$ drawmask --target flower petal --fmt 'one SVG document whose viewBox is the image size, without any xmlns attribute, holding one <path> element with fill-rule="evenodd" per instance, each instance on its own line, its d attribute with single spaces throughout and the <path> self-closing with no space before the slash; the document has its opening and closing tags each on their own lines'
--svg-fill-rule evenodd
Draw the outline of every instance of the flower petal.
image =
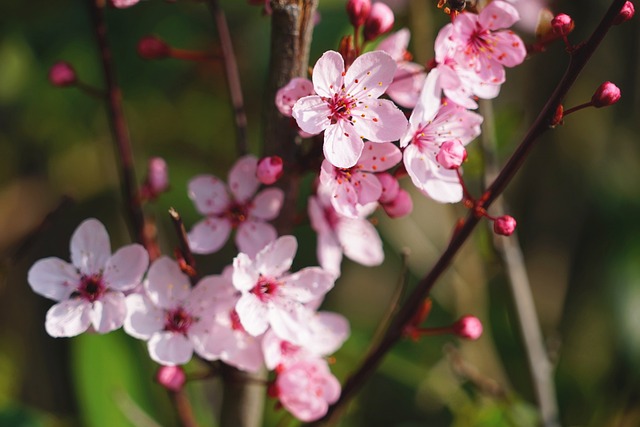
<svg viewBox="0 0 640 427">
<path fill-rule="evenodd" d="M 188 234 L 189 245 L 192 252 L 199 254 L 210 254 L 218 251 L 227 241 L 232 229 L 230 221 L 225 218 L 209 217 L 197 223 L 196 223 Z"/>
<path fill-rule="evenodd" d="M 319 356 L 327 356 L 332 354 L 339 349 L 350 334 L 350 328 L 348 320 L 343 316 L 337 313 L 329 312 L 317 312 L 309 322 L 311 334 L 309 341 L 305 343 L 304 347 Z"/>
<path fill-rule="evenodd" d="M 347 71 L 344 79 L 345 91 L 349 97 L 352 97 L 360 101 L 373 101 L 383 94 L 391 83 L 397 67 L 395 60 L 386 52 L 379 50 L 365 53 L 357 57 Z"/>
<path fill-rule="evenodd" d="M 298 247 L 296 238 L 292 236 L 282 236 L 266 247 L 257 254 L 255 262 L 256 269 L 263 275 L 272 278 L 277 278 L 290 269 Z"/>
<path fill-rule="evenodd" d="M 367 141 L 364 146 L 364 150 L 358 163 L 359 168 L 364 171 L 371 172 L 380 172 L 385 171 L 398 164 L 402 159 L 402 153 L 394 144 L 386 142 L 382 143 L 374 143 Z"/>
<path fill-rule="evenodd" d="M 380 197 L 382 193 L 382 187 L 379 181 L 373 173 L 364 172 L 355 174 L 353 180 L 357 195 L 357 199 L 359 204 L 363 205 L 377 201 Z"/>
<path fill-rule="evenodd" d="M 328 103 L 319 96 L 313 95 L 300 98 L 293 107 L 292 114 L 298 125 L 303 131 L 309 134 L 314 135 L 318 134 L 327 128 L 331 123 L 331 111 Z"/>
<path fill-rule="evenodd" d="M 281 210 L 284 198 L 284 192 L 278 188 L 268 188 L 263 190 L 257 194 L 252 203 L 252 207 L 250 210 L 250 215 L 267 221 L 275 219 L 277 217 Z"/>
<path fill-rule="evenodd" d="M 330 163 L 339 168 L 350 168 L 356 164 L 361 154 L 364 144 L 362 139 L 352 124 L 341 120 L 335 124 L 328 126 L 325 132 L 323 149 L 325 157 Z"/>
<path fill-rule="evenodd" d="M 478 21 L 483 29 L 494 30 L 510 27 L 517 22 L 520 18 L 519 14 L 516 8 L 504 1 L 490 2 L 478 15 Z"/>
<path fill-rule="evenodd" d="M 78 268 L 82 274 L 89 275 L 97 274 L 101 272 L 111 254 L 111 250 L 109 236 L 103 224 L 94 218 L 86 220 L 79 225 L 72 236 L 70 244 L 71 258 L 72 264 Z"/>
<path fill-rule="evenodd" d="M 281 294 L 290 299 L 303 303 L 309 302 L 324 296 L 334 286 L 335 276 L 319 267 L 308 267 L 297 272 L 282 278 L 283 285 L 280 289 Z"/>
<path fill-rule="evenodd" d="M 319 58 L 314 67 L 312 77 L 315 92 L 321 97 L 325 97 L 330 98 L 342 88 L 343 81 L 344 63 L 342 56 L 338 52 L 332 51 L 327 51 Z"/>
<path fill-rule="evenodd" d="M 189 198 L 193 201 L 198 212 L 204 215 L 220 214 L 226 210 L 230 202 L 226 186 L 223 182 L 213 175 L 199 175 L 190 180 L 188 186 L 188 192 Z"/>
<path fill-rule="evenodd" d="M 163 330 L 165 321 L 165 314 L 164 310 L 157 308 L 147 296 L 143 294 L 132 294 L 127 296 L 125 301 L 127 309 L 127 314 L 123 326 L 125 332 L 131 336 L 139 339 L 148 340 L 155 333 Z"/>
<path fill-rule="evenodd" d="M 230 190 L 238 202 L 246 202 L 254 195 L 260 185 L 260 183 L 256 175 L 257 165 L 258 159 L 251 155 L 245 155 L 236 161 L 229 173 L 228 179 L 228 183 Z"/>
<path fill-rule="evenodd" d="M 318 234 L 317 251 L 317 255 L 318 261 L 322 268 L 332 274 L 336 278 L 340 276 L 341 272 L 341 265 L 343 254 L 343 250 L 334 233 L 332 231 L 324 233 Z"/>
<path fill-rule="evenodd" d="M 91 322 L 95 331 L 102 334 L 110 332 L 119 328 L 123 325 L 126 315 L 126 308 L 125 297 L 122 292 L 107 292 L 98 300 L 93 303 L 90 313 Z"/>
<path fill-rule="evenodd" d="M 256 284 L 259 278 L 260 274 L 256 268 L 252 259 L 246 253 L 240 253 L 233 259 L 233 268 L 232 281 L 235 288 L 241 291 L 246 292 L 250 291 Z"/>
<path fill-rule="evenodd" d="M 57 301 L 61 301 L 67 299 L 76 289 L 80 281 L 80 276 L 74 266 L 56 257 L 52 257 L 38 260 L 30 269 L 28 273 L 28 282 L 34 292 L 47 298 Z"/>
<path fill-rule="evenodd" d="M 123 291 L 132 289 L 140 283 L 148 267 L 149 261 L 148 253 L 142 245 L 136 244 L 132 244 L 121 248 L 112 256 L 108 260 L 103 275 L 103 277 L 109 288 Z"/>
<path fill-rule="evenodd" d="M 90 315 L 91 303 L 79 298 L 74 298 L 57 303 L 49 309 L 46 315 L 45 328 L 48 334 L 53 337 L 69 337 L 76 336 L 87 330 L 91 322 Z"/>
<path fill-rule="evenodd" d="M 258 336 L 265 332 L 269 326 L 267 305 L 263 303 L 253 294 L 249 293 L 245 293 L 240 298 L 236 306 L 236 311 L 243 327 L 247 333 L 253 336 Z"/>
<path fill-rule="evenodd" d="M 236 233 L 235 240 L 237 246 L 239 250 L 253 258 L 261 250 L 267 245 L 272 242 L 277 238 L 277 233 L 274 227 L 270 224 L 261 221 L 253 220 L 247 220 L 239 225 Z"/>
<path fill-rule="evenodd" d="M 410 36 L 410 32 L 407 28 L 403 28 L 388 36 L 378 45 L 377 50 L 381 50 L 386 52 L 396 61 L 401 61 L 404 59 L 404 55 L 409 44 Z"/>
<path fill-rule="evenodd" d="M 343 249 L 345 256 L 356 262 L 366 266 L 375 266 L 381 264 L 384 259 L 384 253 L 382 247 L 382 242 L 374 226 L 367 219 L 357 219 L 343 218 L 336 226 L 336 235 Z"/>
<path fill-rule="evenodd" d="M 298 345 L 309 335 L 308 327 L 306 322 L 312 314 L 311 310 L 307 308 L 301 303 L 282 298 L 278 300 L 268 312 L 268 321 L 274 333 L 281 339 L 289 342 Z"/>
<path fill-rule="evenodd" d="M 153 262 L 149 270 L 144 286 L 148 296 L 156 306 L 165 309 L 172 309 L 184 303 L 189 297 L 191 290 L 190 282 L 188 276 L 182 272 L 180 268 L 176 262 L 166 256 L 162 256 Z"/>
<path fill-rule="evenodd" d="M 381 99 L 383 100 L 364 101 L 352 110 L 354 116 L 352 120 L 355 131 L 361 136 L 373 142 L 385 142 L 399 140 L 405 133 L 408 127 L 408 122 L 403 112 L 397 108 L 395 104 L 389 100 Z"/>
<path fill-rule="evenodd" d="M 418 102 L 420 91 L 423 86 L 426 76 L 426 72 L 423 66 L 412 62 L 399 62 L 393 81 L 387 89 L 386 93 L 394 102 L 403 107 L 408 108 L 413 108 Z"/>
<path fill-rule="evenodd" d="M 161 364 L 170 366 L 177 365 L 181 365 L 186 363 L 191 359 L 193 352 L 193 346 L 189 339 L 182 334 L 171 332 L 162 332 L 154 334 L 148 342 L 148 348 L 151 359 Z"/>
</svg>

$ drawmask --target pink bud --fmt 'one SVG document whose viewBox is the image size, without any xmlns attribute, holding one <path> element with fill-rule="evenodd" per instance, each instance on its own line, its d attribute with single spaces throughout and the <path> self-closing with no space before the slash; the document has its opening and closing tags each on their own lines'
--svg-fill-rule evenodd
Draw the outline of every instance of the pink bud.
<svg viewBox="0 0 640 427">
<path fill-rule="evenodd" d="M 63 61 L 59 61 L 50 68 L 48 78 L 52 85 L 59 87 L 71 86 L 75 84 L 77 80 L 74 68 L 67 62 Z"/>
<path fill-rule="evenodd" d="M 620 24 L 629 20 L 633 17 L 635 13 L 635 9 L 633 3 L 630 1 L 626 1 L 619 13 L 614 20 L 614 25 Z"/>
<path fill-rule="evenodd" d="M 453 332 L 457 335 L 462 338 L 473 340 L 477 339 L 481 336 L 483 331 L 483 327 L 481 321 L 477 317 L 471 316 L 462 316 L 453 326 Z"/>
<path fill-rule="evenodd" d="M 145 36 L 139 40 L 137 47 L 138 55 L 144 59 L 160 59 L 167 58 L 170 54 L 171 49 L 169 45 L 165 42 L 159 38 L 155 36 Z"/>
<path fill-rule="evenodd" d="M 138 0 L 112 0 L 112 4 L 117 8 L 125 8 L 130 7 L 138 3 L 140 1 Z"/>
<path fill-rule="evenodd" d="M 620 89 L 614 84 L 608 81 L 600 85 L 592 97 L 591 101 L 593 105 L 597 108 L 608 106 L 612 105 L 619 101 L 621 94 Z"/>
<path fill-rule="evenodd" d="M 256 174 L 257 177 L 260 182 L 266 185 L 270 185 L 274 183 L 282 176 L 283 172 L 283 160 L 278 156 L 273 156 L 267 157 L 261 159 L 258 163 Z"/>
<path fill-rule="evenodd" d="M 390 203 L 397 197 L 400 188 L 398 180 L 388 173 L 387 172 L 376 174 L 376 175 L 382 187 L 382 192 L 380 197 L 378 201 L 383 204 Z"/>
<path fill-rule="evenodd" d="M 515 230 L 517 225 L 516 220 L 512 217 L 508 215 L 504 215 L 497 218 L 494 221 L 493 229 L 496 234 L 506 236 L 510 236 Z"/>
<path fill-rule="evenodd" d="M 436 156 L 436 159 L 440 165 L 447 169 L 458 169 L 467 157 L 467 153 L 462 143 L 458 140 L 450 140 L 442 143 L 440 150 Z"/>
<path fill-rule="evenodd" d="M 156 374 L 156 378 L 157 382 L 168 390 L 176 392 L 181 390 L 184 385 L 186 381 L 186 375 L 183 369 L 179 366 L 161 366 L 158 370 Z"/>
<path fill-rule="evenodd" d="M 385 211 L 390 218 L 399 218 L 407 215 L 411 213 L 413 206 L 412 200 L 408 192 L 403 189 L 399 189 L 398 193 L 394 200 L 389 203 L 382 204 L 382 206 Z"/>
<path fill-rule="evenodd" d="M 364 25 L 364 37 L 366 41 L 370 41 L 391 30 L 394 23 L 394 15 L 392 11 L 385 3 L 377 2 L 372 5 L 370 13 Z"/>
<path fill-rule="evenodd" d="M 573 29 L 575 24 L 572 18 L 568 15 L 563 13 L 557 15 L 553 18 L 551 22 L 551 26 L 553 30 L 553 32 L 561 36 L 565 36 L 569 34 Z"/>
<path fill-rule="evenodd" d="M 148 166 L 148 178 L 147 178 L 149 185 L 153 190 L 157 194 L 166 190 L 169 186 L 168 170 L 166 162 L 163 158 L 158 157 L 154 157 L 149 159 Z"/>
<path fill-rule="evenodd" d="M 371 0 L 349 0 L 347 3 L 346 8 L 349 19 L 351 23 L 355 28 L 359 28 L 364 24 L 368 17 L 370 13 L 371 9 Z"/>
</svg>

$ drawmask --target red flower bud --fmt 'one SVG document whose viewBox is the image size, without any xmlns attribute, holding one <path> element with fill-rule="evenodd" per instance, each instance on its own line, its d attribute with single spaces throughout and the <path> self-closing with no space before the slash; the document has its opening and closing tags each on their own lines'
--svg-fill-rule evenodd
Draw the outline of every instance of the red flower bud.
<svg viewBox="0 0 640 427">
<path fill-rule="evenodd" d="M 467 153 L 462 143 L 458 140 L 450 140 L 441 144 L 440 150 L 436 156 L 436 159 L 440 165 L 447 169 L 458 169 L 467 157 Z"/>
<path fill-rule="evenodd" d="M 385 172 L 376 175 L 382 187 L 382 192 L 380 197 L 379 202 L 383 204 L 393 202 L 397 196 L 400 189 L 400 187 L 397 179 L 390 174 Z"/>
<path fill-rule="evenodd" d="M 508 215 L 504 215 L 495 219 L 493 227 L 495 233 L 499 235 L 510 236 L 515 230 L 517 225 L 516 220 L 512 217 Z"/>
<path fill-rule="evenodd" d="M 394 23 L 394 15 L 391 9 L 385 3 L 377 2 L 372 5 L 370 13 L 364 25 L 364 37 L 366 41 L 370 41 L 391 30 Z"/>
<path fill-rule="evenodd" d="M 370 13 L 371 9 L 371 0 L 349 0 L 347 3 L 346 8 L 349 19 L 351 23 L 355 28 L 359 28 L 364 24 L 368 17 Z"/>
<path fill-rule="evenodd" d="M 181 390 L 184 385 L 186 381 L 186 375 L 183 369 L 179 366 L 161 366 L 158 370 L 156 374 L 156 379 L 158 383 L 168 390 L 176 392 Z"/>
<path fill-rule="evenodd" d="M 258 179 L 262 184 L 269 185 L 274 184 L 283 174 L 283 160 L 278 156 L 272 156 L 263 158 L 259 161 L 257 166 L 256 175 Z"/>
<path fill-rule="evenodd" d="M 483 327 L 481 321 L 477 317 L 471 316 L 462 316 L 453 326 L 453 332 L 457 335 L 462 338 L 473 340 L 477 339 L 481 336 L 483 331 Z"/>
<path fill-rule="evenodd" d="M 595 108 L 599 108 L 612 105 L 619 101 L 621 94 L 620 89 L 614 84 L 608 81 L 600 85 L 592 97 L 591 101 Z"/>
<path fill-rule="evenodd" d="M 67 62 L 63 61 L 59 61 L 50 68 L 48 78 L 52 85 L 59 87 L 71 86 L 76 84 L 77 80 L 76 74 L 74 68 Z"/>
<path fill-rule="evenodd" d="M 565 36 L 569 34 L 573 30 L 575 25 L 573 19 L 569 15 L 565 14 L 558 14 L 552 19 L 551 24 L 554 33 L 561 36 Z"/>
<path fill-rule="evenodd" d="M 159 38 L 155 36 L 145 36 L 139 40 L 137 47 L 138 55 L 144 59 L 161 59 L 169 57 L 171 49 L 169 45 L 165 42 Z"/>
<path fill-rule="evenodd" d="M 381 204 L 385 211 L 390 218 L 399 218 L 407 215 L 411 213 L 413 206 L 412 200 L 408 192 L 400 188 L 394 200 L 388 203 Z"/>
<path fill-rule="evenodd" d="M 614 25 L 618 25 L 629 20 L 633 17 L 635 13 L 635 9 L 633 3 L 630 1 L 626 1 L 619 13 L 614 20 Z"/>
</svg>

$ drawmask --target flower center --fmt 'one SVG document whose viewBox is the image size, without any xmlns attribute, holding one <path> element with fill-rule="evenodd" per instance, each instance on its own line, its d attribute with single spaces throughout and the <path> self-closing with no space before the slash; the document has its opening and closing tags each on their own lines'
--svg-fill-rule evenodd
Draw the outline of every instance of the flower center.
<svg viewBox="0 0 640 427">
<path fill-rule="evenodd" d="M 488 55 L 493 52 L 496 43 L 491 36 L 491 32 L 489 30 L 481 28 L 478 24 L 475 30 L 469 40 L 465 52 L 468 55 L 474 56 L 478 56 L 482 54 Z"/>
<path fill-rule="evenodd" d="M 351 110 L 356 104 L 355 100 L 347 96 L 339 94 L 334 94 L 333 99 L 324 99 L 328 102 L 331 114 L 328 118 L 331 120 L 331 124 L 335 124 L 341 120 L 351 120 Z"/>
<path fill-rule="evenodd" d="M 181 307 L 175 309 L 167 312 L 165 319 L 165 330 L 178 333 L 185 334 L 188 332 L 189 328 L 193 322 L 193 318 Z"/>
<path fill-rule="evenodd" d="M 77 294 L 81 297 L 91 302 L 98 300 L 106 291 L 106 287 L 104 283 L 100 274 L 88 276 L 82 276 L 81 279 L 80 284 L 77 290 Z"/>
<path fill-rule="evenodd" d="M 258 281 L 251 291 L 255 295 L 256 295 L 261 302 L 265 302 L 270 300 L 275 294 L 277 290 L 281 283 L 269 278 L 265 277 L 261 275 L 258 280 Z"/>
<path fill-rule="evenodd" d="M 249 204 L 244 204 L 236 202 L 231 204 L 225 213 L 225 216 L 229 219 L 231 223 L 233 228 L 235 228 L 242 223 L 248 219 Z"/>
</svg>

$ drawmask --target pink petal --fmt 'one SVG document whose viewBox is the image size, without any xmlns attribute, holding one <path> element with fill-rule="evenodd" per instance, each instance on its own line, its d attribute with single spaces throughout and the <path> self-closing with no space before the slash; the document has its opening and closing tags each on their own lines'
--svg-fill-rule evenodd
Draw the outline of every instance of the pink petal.
<svg viewBox="0 0 640 427">
<path fill-rule="evenodd" d="M 302 304 L 294 301 L 283 299 L 278 299 L 268 312 L 268 321 L 274 333 L 281 339 L 297 345 L 301 343 L 304 337 L 309 336 L 308 327 L 306 322 L 313 313 Z"/>
<path fill-rule="evenodd" d="M 255 265 L 258 271 L 264 276 L 272 278 L 277 278 L 290 269 L 298 247 L 296 238 L 292 236 L 282 236 L 266 247 L 257 254 L 255 261 Z"/>
<path fill-rule="evenodd" d="M 310 322 L 311 340 L 304 346 L 318 356 L 327 356 L 332 354 L 339 349 L 350 334 L 350 328 L 348 320 L 343 316 L 337 313 L 329 312 L 317 312 Z"/>
<path fill-rule="evenodd" d="M 317 199 L 317 197 L 311 196 L 308 200 L 308 213 L 311 225 L 314 230 L 317 233 L 321 234 L 330 231 L 330 226 L 324 214 L 324 210 Z"/>
<path fill-rule="evenodd" d="M 336 235 L 343 249 L 345 256 L 356 262 L 366 266 L 375 266 L 381 264 L 384 259 L 384 253 L 382 247 L 382 242 L 375 228 L 370 222 L 365 219 L 355 219 L 345 218 L 336 225 Z"/>
<path fill-rule="evenodd" d="M 148 272 L 147 279 L 144 284 L 145 291 L 153 303 L 158 307 L 165 309 L 172 309 L 184 303 L 188 298 L 191 291 L 191 287 L 189 277 L 182 272 L 176 261 L 166 256 L 162 256 L 153 262 Z"/>
<path fill-rule="evenodd" d="M 409 44 L 410 36 L 410 31 L 406 28 L 404 28 L 390 35 L 386 38 L 378 45 L 377 49 L 387 52 L 395 61 L 399 62 L 404 59 L 404 54 Z"/>
<path fill-rule="evenodd" d="M 405 132 L 408 126 L 407 120 L 403 112 L 397 108 L 393 102 L 388 100 L 381 100 L 365 101 L 352 110 L 354 117 L 353 122 L 356 133 L 365 138 L 373 142 L 385 142 L 399 140 Z"/>
<path fill-rule="evenodd" d="M 277 233 L 274 227 L 270 224 L 261 221 L 251 220 L 247 220 L 239 225 L 236 233 L 235 240 L 237 246 L 239 250 L 253 258 L 262 249 L 277 238 Z"/>
<path fill-rule="evenodd" d="M 241 331 L 236 331 L 219 323 L 205 326 L 201 322 L 190 329 L 189 336 L 197 353 L 207 360 L 220 360 L 243 371 L 256 372 L 263 366 L 263 358 L 260 339 L 247 334 Z"/>
<path fill-rule="evenodd" d="M 513 67 L 521 64 L 524 60 L 526 56 L 526 49 L 522 39 L 510 31 L 502 31 L 494 34 L 494 39 L 496 43 L 494 55 L 495 59 L 501 64 L 508 67 Z"/>
<path fill-rule="evenodd" d="M 91 322 L 96 332 L 101 333 L 107 333 L 117 329 L 123 325 L 126 315 L 126 306 L 124 293 L 118 292 L 107 292 L 98 300 L 93 303 L 90 313 Z"/>
<path fill-rule="evenodd" d="M 293 107 L 292 114 L 298 125 L 303 131 L 311 135 L 318 134 L 327 128 L 331 123 L 331 111 L 327 102 L 323 100 L 320 96 L 313 95 L 305 97 L 299 99 Z"/>
<path fill-rule="evenodd" d="M 323 151 L 326 159 L 332 164 L 339 168 L 350 168 L 356 164 L 361 154 L 364 144 L 361 138 L 357 132 L 354 126 L 347 122 L 341 120 L 335 124 L 330 126 L 325 130 Z"/>
<path fill-rule="evenodd" d="M 38 260 L 30 269 L 28 273 L 28 282 L 34 292 L 47 298 L 57 301 L 61 301 L 67 299 L 76 289 L 80 281 L 80 276 L 74 266 L 58 258 L 52 257 Z"/>
<path fill-rule="evenodd" d="M 208 254 L 216 252 L 225 244 L 231 232 L 231 224 L 229 220 L 225 218 L 221 218 L 209 217 L 195 224 L 188 234 L 189 245 L 191 250 L 195 253 L 200 254 Z"/>
<path fill-rule="evenodd" d="M 282 278 L 283 285 L 280 293 L 290 299 L 304 303 L 306 303 L 324 296 L 329 290 L 333 288 L 335 279 L 333 275 L 319 267 L 308 267 L 297 272 Z"/>
<path fill-rule="evenodd" d="M 382 193 L 382 187 L 379 181 L 373 173 L 362 172 L 364 173 L 360 173 L 354 174 L 354 184 L 358 197 L 358 203 L 363 205 L 375 202 L 379 199 Z"/>
<path fill-rule="evenodd" d="M 367 101 L 372 102 L 384 93 L 393 80 L 397 65 L 393 58 L 387 53 L 383 51 L 371 51 L 363 54 L 355 59 L 353 63 L 348 69 L 344 78 L 345 90 L 347 96 L 352 97 L 360 101 Z"/>
<path fill-rule="evenodd" d="M 435 68 L 430 71 L 425 80 L 420 95 L 418 102 L 410 118 L 410 123 L 426 123 L 434 118 L 441 106 L 441 96 L 442 92 L 439 78 L 440 72 L 438 68 Z"/>
<path fill-rule="evenodd" d="M 325 97 L 330 98 L 339 91 L 343 83 L 344 62 L 341 55 L 337 52 L 333 51 L 327 51 L 319 58 L 314 67 L 312 77 L 315 92 L 321 97 Z M 295 118 L 295 110 L 294 115 Z"/>
<path fill-rule="evenodd" d="M 103 277 L 109 288 L 123 291 L 132 289 L 140 283 L 148 267 L 149 261 L 148 254 L 144 247 L 138 244 L 132 244 L 119 249 L 115 254 L 108 259 L 103 275 Z"/>
<path fill-rule="evenodd" d="M 423 86 L 426 75 L 423 66 L 412 62 L 399 62 L 393 81 L 388 88 L 386 92 L 389 97 L 400 106 L 407 108 L 413 108 L 418 102 L 420 91 Z"/>
<path fill-rule="evenodd" d="M 266 331 L 269 325 L 268 316 L 268 311 L 266 304 L 262 303 L 254 294 L 248 293 L 244 293 L 240 298 L 236 306 L 236 313 L 237 311 L 241 323 L 246 332 L 252 336 L 256 336 L 260 335 Z"/>
<path fill-rule="evenodd" d="M 191 291 L 191 293 L 185 305 L 185 309 L 194 316 L 199 317 L 210 316 L 211 312 L 216 312 L 221 310 L 230 311 L 234 308 L 240 294 L 233 284 L 231 278 L 215 275 L 211 275 L 201 279 Z"/>
<path fill-rule="evenodd" d="M 514 24 L 520 19 L 518 12 L 513 6 L 503 1 L 495 1 L 488 4 L 481 12 L 478 17 L 479 24 L 485 29 L 493 30 L 511 27 Z"/>
<path fill-rule="evenodd" d="M 199 175 L 189 181 L 188 188 L 188 195 L 194 203 L 198 212 L 204 215 L 220 214 L 226 210 L 230 202 L 226 187 L 224 183 L 214 176 L 210 175 Z"/>
<path fill-rule="evenodd" d="M 260 185 L 260 183 L 256 175 L 257 165 L 258 159 L 251 155 L 246 155 L 238 160 L 234 165 L 229 173 L 228 180 L 228 184 L 231 191 L 237 202 L 246 202 L 254 195 Z"/>
<path fill-rule="evenodd" d="M 292 115 L 292 109 L 295 103 L 302 97 L 313 95 L 314 93 L 313 83 L 305 78 L 295 77 L 286 85 L 277 91 L 275 102 L 277 108 L 284 116 L 291 117 Z"/>
<path fill-rule="evenodd" d="M 125 301 L 127 309 L 127 314 L 123 326 L 125 332 L 132 337 L 140 339 L 147 340 L 155 333 L 163 330 L 165 321 L 165 314 L 164 310 L 157 308 L 147 296 L 143 294 L 132 294 L 127 296 Z"/>
<path fill-rule="evenodd" d="M 415 186 L 422 192 L 436 201 L 443 203 L 454 203 L 459 202 L 462 198 L 462 189 L 457 178 L 455 171 L 447 170 L 439 167 L 435 160 L 422 154 L 414 145 L 405 148 L 404 157 L 405 166 Z"/>
<path fill-rule="evenodd" d="M 251 258 L 246 253 L 240 253 L 233 259 L 233 270 L 232 279 L 234 287 L 239 290 L 244 292 L 248 292 L 255 286 L 259 279 L 260 273 L 256 268 Z"/>
<path fill-rule="evenodd" d="M 318 261 L 322 268 L 331 273 L 336 278 L 340 276 L 341 272 L 341 265 L 343 253 L 342 248 L 335 235 L 332 231 L 324 233 L 318 234 L 317 253 Z"/>
<path fill-rule="evenodd" d="M 380 172 L 385 171 L 398 164 L 402 159 L 402 153 L 393 143 L 372 143 L 368 140 L 365 144 L 358 166 L 364 171 L 371 172 Z"/>
<path fill-rule="evenodd" d="M 331 186 L 333 191 L 331 201 L 333 208 L 341 215 L 354 218 L 358 216 L 357 204 L 358 202 L 358 193 L 352 184 L 346 180 L 341 183 L 336 183 Z"/>
<path fill-rule="evenodd" d="M 97 274 L 103 269 L 108 259 L 111 255 L 111 249 L 109 240 L 109 236 L 103 224 L 99 221 L 95 219 L 87 219 L 78 226 L 72 236 L 70 244 L 71 258 L 72 264 L 78 268 L 82 274 L 88 275 Z"/>
<path fill-rule="evenodd" d="M 76 336 L 87 330 L 91 322 L 90 315 L 91 303 L 79 298 L 74 298 L 57 303 L 49 309 L 46 315 L 45 329 L 50 336 L 55 337 L 69 337 Z"/>
<path fill-rule="evenodd" d="M 427 180 L 421 189 L 423 192 L 436 201 L 442 203 L 456 203 L 462 200 L 463 192 L 460 184 L 454 171 L 446 171 L 442 170 L 441 175 L 450 174 L 447 180 L 442 177 Z"/>
<path fill-rule="evenodd" d="M 268 188 L 263 190 L 257 194 L 252 203 L 252 207 L 250 210 L 250 215 L 266 221 L 275 219 L 281 210 L 284 198 L 284 192 L 278 188 Z"/>
<path fill-rule="evenodd" d="M 186 364 L 191 359 L 193 352 L 193 346 L 189 339 L 182 334 L 171 332 L 161 332 L 153 335 L 148 342 L 148 348 L 151 359 L 158 363 L 169 366 Z"/>
</svg>

